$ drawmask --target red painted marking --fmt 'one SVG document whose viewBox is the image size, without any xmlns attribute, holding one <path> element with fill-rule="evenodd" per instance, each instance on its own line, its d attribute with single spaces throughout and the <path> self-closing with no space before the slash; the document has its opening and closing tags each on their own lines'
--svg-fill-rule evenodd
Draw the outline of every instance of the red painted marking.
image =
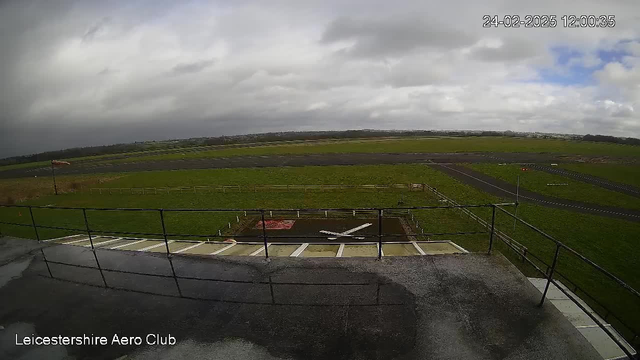
<svg viewBox="0 0 640 360">
<path fill-rule="evenodd" d="M 265 228 L 271 230 L 287 230 L 291 229 L 295 222 L 295 220 L 266 220 L 265 223 Z M 263 225 L 262 221 L 258 221 L 255 227 L 255 229 L 262 229 Z"/>
</svg>

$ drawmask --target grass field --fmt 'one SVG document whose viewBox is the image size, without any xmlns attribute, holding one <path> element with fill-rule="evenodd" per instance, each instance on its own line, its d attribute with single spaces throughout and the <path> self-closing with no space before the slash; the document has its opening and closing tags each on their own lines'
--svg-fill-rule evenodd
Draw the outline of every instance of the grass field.
<svg viewBox="0 0 640 360">
<path fill-rule="evenodd" d="M 518 174 L 520 177 L 520 184 L 521 188 L 536 192 L 542 194 L 555 197 L 589 203 L 633 209 L 640 209 L 640 202 L 638 198 L 603 188 L 559 175 L 548 173 L 540 170 L 530 169 L 527 171 L 521 171 L 522 166 L 513 164 L 502 165 L 492 164 L 466 164 L 465 166 L 516 186 Z M 565 183 L 569 184 L 565 186 L 550 186 L 546 184 L 561 184 Z"/>
<path fill-rule="evenodd" d="M 592 175 L 618 182 L 635 186 L 640 188 L 640 165 L 601 164 L 561 164 L 560 167 L 570 170 Z"/>
<path fill-rule="evenodd" d="M 477 190 L 426 166 L 418 165 L 381 165 L 377 166 L 322 167 L 173 171 L 118 174 L 118 178 L 100 185 L 115 187 L 148 186 L 184 186 L 226 184 L 364 184 L 427 183 L 461 203 L 478 203 L 499 202 L 503 200 Z M 114 195 L 66 194 L 58 196 L 44 196 L 28 204 L 80 207 L 211 208 L 377 207 L 395 207 L 403 193 L 405 205 L 443 205 L 431 193 L 390 191 L 386 192 L 337 192 L 319 193 L 287 192 L 138 195 Z M 526 204 L 521 204 L 518 214 L 618 276 L 636 289 L 640 288 L 640 249 L 637 238 L 640 233 L 640 224 L 636 223 Z M 619 309 L 631 324 L 640 324 L 640 310 L 637 306 L 638 302 L 599 274 L 565 253 L 561 257 L 557 268 L 611 309 Z M 158 211 L 128 213 L 86 211 L 93 231 L 162 232 Z M 214 234 L 243 213 L 165 213 L 167 232 L 185 234 Z M 481 228 L 455 210 L 425 210 L 415 212 L 415 216 L 427 232 L 477 231 Z M 513 221 L 505 215 L 498 213 L 496 224 L 498 228 L 513 236 L 532 252 L 550 262 L 554 251 L 554 244 L 519 224 L 513 231 Z M 39 224 L 84 229 L 84 220 L 80 210 L 34 209 L 34 216 Z M 435 237 L 451 239 L 472 251 L 487 251 L 488 233 L 465 237 Z M 28 209 L 0 208 L 0 215 L 4 221 L 30 224 Z M 0 225 L 2 233 L 34 238 L 33 230 L 28 227 Z M 532 272 L 497 242 L 496 247 L 507 255 L 528 274 Z M 43 237 L 61 236 L 70 233 L 65 231 L 41 229 Z M 476 210 L 484 219 L 490 219 L 490 209 Z"/>
<path fill-rule="evenodd" d="M 37 178 L 31 177 L 32 178 L 8 179 L 0 179 L 0 204 L 16 203 L 42 196 L 52 195 L 54 191 L 53 186 L 53 182 L 51 177 L 41 177 Z M 56 183 L 59 192 L 78 191 L 91 186 L 100 186 L 106 182 L 116 179 L 122 175 L 116 174 L 100 174 L 92 175 L 60 176 L 56 177 Z"/>
<path fill-rule="evenodd" d="M 619 156 L 623 157 L 632 156 L 640 156 L 640 147 L 636 146 L 578 141 L 547 139 L 484 137 L 434 137 L 430 138 L 401 138 L 355 139 L 341 140 L 331 139 L 291 144 L 291 142 L 260 144 L 252 146 L 237 148 L 220 146 L 214 147 L 202 147 L 184 148 L 184 152 L 179 152 L 164 154 L 157 154 L 158 150 L 133 152 L 126 159 L 108 160 L 100 160 L 114 155 L 103 155 L 66 159 L 71 162 L 79 160 L 94 160 L 98 163 L 107 162 L 111 163 L 130 162 L 139 162 L 157 160 L 172 160 L 183 159 L 256 155 L 304 154 L 319 153 L 375 153 L 379 152 L 396 153 L 445 152 L 521 152 Z M 0 166 L 0 171 L 18 168 L 38 167 L 48 165 L 47 161 L 43 162 Z"/>
<path fill-rule="evenodd" d="M 634 146 L 573 141 L 540 139 L 510 138 L 487 138 L 476 137 L 472 138 L 439 138 L 417 139 L 367 140 L 336 142 L 321 144 L 272 145 L 241 148 L 221 149 L 191 153 L 181 153 L 145 156 L 109 161 L 113 163 L 122 162 L 138 162 L 158 160 L 170 160 L 215 157 L 222 157 L 256 155 L 306 154 L 317 153 L 397 153 L 442 152 L 527 152 L 538 153 L 542 152 L 591 155 L 606 154 L 613 156 L 640 156 L 640 147 Z"/>
</svg>

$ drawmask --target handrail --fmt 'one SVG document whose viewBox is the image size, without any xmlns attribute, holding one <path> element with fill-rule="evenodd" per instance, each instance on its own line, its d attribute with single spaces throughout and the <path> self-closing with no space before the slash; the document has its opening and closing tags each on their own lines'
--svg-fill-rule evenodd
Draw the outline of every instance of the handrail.
<svg viewBox="0 0 640 360">
<path fill-rule="evenodd" d="M 501 208 L 500 206 L 495 206 L 500 210 L 535 231 L 552 241 L 558 246 L 563 248 L 575 255 L 583 261 L 595 268 L 624 288 L 629 291 L 637 297 L 640 298 L 640 293 L 636 290 L 614 275 L 609 272 L 597 264 L 566 245 L 547 234 L 533 225 Z"/>
<path fill-rule="evenodd" d="M 264 245 L 264 255 L 268 258 L 268 251 L 269 239 L 302 238 L 324 238 L 324 236 L 303 235 L 297 236 L 281 236 L 267 235 L 264 219 L 266 212 L 287 213 L 303 213 L 328 212 L 370 212 L 370 216 L 378 218 L 378 231 L 376 235 L 365 235 L 377 241 L 372 242 L 378 244 L 378 258 L 382 258 L 382 244 L 390 242 L 382 238 L 403 236 L 403 234 L 387 234 L 382 231 L 382 219 L 387 212 L 393 214 L 394 211 L 406 211 L 408 215 L 413 210 L 460 209 L 466 213 L 473 214 L 476 221 L 482 221 L 484 226 L 488 231 L 459 232 L 460 235 L 484 233 L 490 233 L 489 244 L 489 254 L 491 251 L 494 235 L 496 235 L 513 250 L 521 254 L 513 245 L 518 245 L 525 250 L 521 255 L 525 258 L 528 252 L 526 248 L 500 231 L 495 228 L 496 208 L 548 239 L 556 245 L 556 250 L 552 265 L 543 274 L 548 280 L 540 304 L 544 302 L 549 285 L 555 282 L 553 276 L 558 258 L 559 250 L 564 249 L 598 270 L 627 291 L 640 298 L 640 292 L 594 262 L 535 226 L 503 208 L 503 207 L 517 205 L 513 203 L 477 204 L 461 205 L 450 199 L 450 205 L 399 207 L 331 208 L 299 208 L 277 209 L 270 208 L 232 209 L 207 208 L 197 209 L 129 208 L 101 208 L 19 205 L 0 205 L 5 208 L 28 208 L 30 216 L 31 224 L 23 224 L 0 221 L 0 224 L 27 226 L 32 226 L 36 237 L 40 242 L 39 228 L 48 229 L 82 231 L 88 234 L 91 248 L 95 255 L 93 238 L 97 232 L 118 234 L 163 236 L 169 261 L 172 254 L 168 245 L 168 237 L 180 236 L 199 237 L 223 237 L 228 235 L 217 234 L 203 235 L 179 234 L 167 233 L 165 225 L 164 212 L 238 212 L 253 213 L 261 216 L 263 223 L 261 235 L 236 235 L 241 237 L 261 238 Z M 158 212 L 162 227 L 162 233 L 147 233 L 90 229 L 87 217 L 87 211 L 135 211 Z M 79 229 L 56 226 L 37 225 L 33 213 L 34 209 L 79 210 L 83 213 L 86 229 Z M 490 222 L 482 219 L 468 210 L 470 208 L 492 208 L 493 215 Z M 435 233 L 408 234 L 404 236 L 425 236 L 439 234 Z M 628 351 L 615 339 L 613 340 L 629 355 Z M 525 259 L 539 271 L 543 272 L 528 259 Z M 96 263 L 102 274 L 102 269 L 96 256 Z M 545 263 L 529 251 L 529 255 Z M 635 333 L 633 329 L 622 323 L 630 330 Z M 437 193 L 435 189 L 428 188 Z M 608 335 L 612 335 L 605 329 Z"/>
</svg>

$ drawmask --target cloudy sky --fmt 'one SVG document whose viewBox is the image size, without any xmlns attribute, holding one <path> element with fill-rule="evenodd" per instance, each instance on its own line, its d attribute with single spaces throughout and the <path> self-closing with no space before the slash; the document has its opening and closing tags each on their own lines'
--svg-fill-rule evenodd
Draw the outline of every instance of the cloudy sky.
<svg viewBox="0 0 640 360">
<path fill-rule="evenodd" d="M 389 129 L 480 129 L 603 134 L 640 137 L 640 0 L 529 1 L 387 0 L 170 1 L 156 0 L 98 1 L 0 1 L 0 157 L 71 147 L 148 140 L 292 130 Z M 553 29 L 482 28 L 484 15 L 556 14 L 559 24 Z M 614 28 L 564 28 L 560 17 L 566 14 L 616 15 Z"/>
</svg>

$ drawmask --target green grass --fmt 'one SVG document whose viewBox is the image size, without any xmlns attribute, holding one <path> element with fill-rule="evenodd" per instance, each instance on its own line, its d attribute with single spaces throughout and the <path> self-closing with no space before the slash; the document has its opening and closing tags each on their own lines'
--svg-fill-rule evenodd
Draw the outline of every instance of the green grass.
<svg viewBox="0 0 640 360">
<path fill-rule="evenodd" d="M 94 160 L 98 163 L 108 163 L 135 162 L 158 160 L 167 160 L 255 155 L 271 155 L 325 153 L 377 153 L 381 152 L 394 153 L 433 152 L 519 152 L 577 154 L 588 155 L 631 156 L 640 156 L 640 146 L 636 146 L 590 142 L 553 139 L 541 139 L 501 137 L 432 137 L 428 138 L 385 138 L 363 139 L 330 139 L 297 143 L 288 142 L 276 143 L 265 143 L 247 144 L 252 146 L 237 148 L 218 146 L 201 146 L 184 148 L 184 154 L 178 149 L 172 149 L 170 154 L 158 154 L 157 151 L 166 151 L 167 149 L 132 152 L 123 154 L 109 154 L 66 159 L 71 162 L 82 160 Z M 34 167 L 48 165 L 49 161 L 41 162 L 0 166 L 0 171 L 11 169 Z M 106 160 L 100 160 L 112 155 L 134 155 L 126 159 Z M 199 152 L 189 152 L 195 149 Z"/>
<path fill-rule="evenodd" d="M 418 165 L 381 165 L 372 166 L 205 170 L 129 173 L 107 184 L 114 187 L 139 186 L 185 186 L 219 184 L 358 184 L 427 183 L 461 203 L 476 203 L 499 202 L 504 200 L 475 189 L 426 166 Z M 334 207 L 395 207 L 400 196 L 400 191 L 383 192 L 333 192 L 321 193 L 285 192 L 148 195 L 107 195 L 69 194 L 45 197 L 29 202 L 33 204 L 84 207 L 219 208 L 259 208 Z M 614 219 L 521 203 L 518 214 L 619 277 L 636 289 L 640 289 L 640 249 L 637 238 L 640 233 L 640 223 Z M 640 308 L 637 300 L 589 267 L 563 251 L 558 264 L 558 270 L 615 312 L 623 315 L 629 324 L 640 324 Z M 126 213 L 87 211 L 92 229 L 162 233 L 158 212 Z M 230 213 L 167 213 L 165 218 L 168 232 L 186 234 L 213 234 L 235 220 L 236 212 Z M 457 231 L 479 231 L 477 224 L 463 217 L 455 210 L 420 210 L 414 214 L 426 232 Z M 532 252 L 550 263 L 555 249 L 553 243 L 520 224 L 513 231 L 513 220 L 498 211 L 496 221 L 497 227 L 514 237 Z M 85 223 L 79 210 L 34 209 L 34 215 L 39 224 L 83 228 Z M 475 251 L 487 251 L 488 234 L 480 234 L 475 236 L 441 236 L 436 239 L 452 239 L 466 248 Z M 431 194 L 419 192 L 403 192 L 406 206 L 442 204 Z M 28 211 L 11 208 L 0 208 L 2 220 L 30 224 Z M 2 233 L 34 238 L 33 230 L 28 227 L 20 228 L 14 226 L 0 225 Z M 530 268 L 519 260 L 497 241 L 495 247 L 503 252 L 527 274 L 533 274 Z M 43 237 L 62 236 L 70 232 L 41 229 Z M 487 220 L 491 218 L 490 209 L 477 209 L 476 213 Z"/>
<path fill-rule="evenodd" d="M 470 138 L 450 138 L 362 140 L 354 141 L 334 142 L 323 144 L 312 143 L 308 144 L 258 146 L 254 147 L 221 149 L 191 153 L 180 153 L 144 156 L 110 161 L 110 163 L 127 162 L 139 162 L 161 160 L 171 160 L 216 157 L 259 155 L 307 154 L 316 153 L 372 153 L 455 152 L 530 152 L 537 153 L 542 152 L 571 154 L 623 156 L 640 156 L 640 147 L 635 146 L 564 140 L 516 138 L 474 137 Z"/>
<path fill-rule="evenodd" d="M 50 161 L 38 161 L 40 162 L 35 162 L 25 163 L 6 165 L 0 166 L 0 171 L 10 170 L 14 169 L 33 168 L 46 166 L 50 166 Z"/>
<path fill-rule="evenodd" d="M 515 185 L 517 184 L 517 178 L 520 174 L 520 184 L 521 188 L 554 197 L 583 202 L 603 205 L 633 209 L 640 209 L 640 202 L 637 198 L 614 191 L 605 189 L 595 185 L 589 184 L 567 177 L 533 169 L 529 169 L 529 171 L 521 171 L 521 166 L 509 164 L 505 165 L 489 164 L 466 164 L 465 166 L 493 177 Z M 567 182 L 568 186 L 549 186 L 546 184 L 559 184 Z"/>
<path fill-rule="evenodd" d="M 608 164 L 561 164 L 560 167 L 570 170 L 592 175 L 618 182 L 640 187 L 640 165 L 630 165 Z"/>
</svg>

